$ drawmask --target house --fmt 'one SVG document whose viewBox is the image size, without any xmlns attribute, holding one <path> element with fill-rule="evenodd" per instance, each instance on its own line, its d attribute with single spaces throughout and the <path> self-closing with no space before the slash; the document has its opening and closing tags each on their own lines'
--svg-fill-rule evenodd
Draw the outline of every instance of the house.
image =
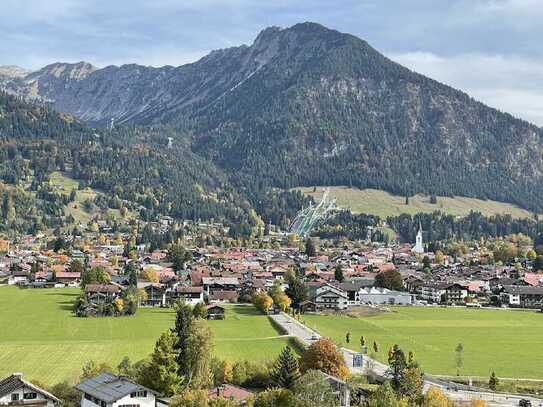
<svg viewBox="0 0 543 407">
<path fill-rule="evenodd" d="M 54 395 L 23 379 L 23 375 L 20 373 L 15 373 L 0 381 L 0 406 L 30 406 L 53 407 L 61 401 L 54 396 Z"/>
<path fill-rule="evenodd" d="M 86 380 L 74 387 L 81 392 L 81 407 L 125 407 L 129 406 L 150 407 L 155 407 L 157 403 L 157 397 L 158 393 L 136 383 L 124 376 L 116 376 L 109 373 L 103 373 Z"/>
<path fill-rule="evenodd" d="M 348 302 L 348 296 L 346 292 L 335 286 L 327 283 L 317 288 L 313 301 L 316 305 L 318 309 L 327 309 L 342 310 L 347 308 Z"/>
<path fill-rule="evenodd" d="M 304 301 L 299 303 L 299 309 L 300 313 L 304 314 L 307 312 L 316 312 L 317 310 L 316 305 L 314 302 L 310 301 Z"/>
<path fill-rule="evenodd" d="M 212 305 L 208 305 L 206 308 L 206 318 L 215 320 L 216 319 L 225 319 L 225 309 L 219 305 L 213 304 Z"/>
<path fill-rule="evenodd" d="M 435 282 L 430 283 L 426 283 L 421 286 L 421 292 L 419 297 L 424 300 L 434 303 L 440 303 L 444 298 L 447 302 L 458 303 L 462 303 L 468 295 L 468 291 L 467 287 L 457 283 Z"/>
<path fill-rule="evenodd" d="M 153 306 L 153 307 L 157 306 L 164 307 L 166 304 L 166 290 L 161 284 L 153 283 L 148 283 L 143 289 L 145 290 L 147 298 L 146 300 L 142 302 L 142 305 L 147 306 Z"/>
<path fill-rule="evenodd" d="M 62 271 L 56 273 L 56 280 L 57 282 L 71 286 L 78 286 L 81 280 L 81 273 L 79 272 L 66 272 Z"/>
<path fill-rule="evenodd" d="M 85 310 L 86 314 L 94 314 L 98 312 L 103 305 L 110 303 L 120 296 L 120 289 L 118 286 L 111 284 L 90 284 L 85 287 L 84 291 L 88 303 Z"/>
<path fill-rule="evenodd" d="M 248 399 L 252 397 L 253 393 L 247 390 L 237 386 L 229 384 L 225 384 L 212 388 L 208 392 L 208 398 L 213 399 L 221 397 L 232 401 L 238 403 L 237 405 L 246 405 Z"/>
<path fill-rule="evenodd" d="M 506 286 L 501 294 L 502 301 L 511 307 L 532 308 L 543 308 L 543 287 L 521 286 Z"/>
<path fill-rule="evenodd" d="M 238 300 L 238 293 L 235 291 L 213 291 L 208 297 L 209 302 L 214 303 L 236 303 Z"/>
<path fill-rule="evenodd" d="M 204 303 L 204 296 L 203 287 L 180 286 L 181 285 L 172 291 L 168 293 L 172 299 L 174 296 L 176 300 L 182 300 L 189 304 L 193 306 L 199 303 Z"/>
<path fill-rule="evenodd" d="M 234 277 L 202 277 L 202 284 L 207 295 L 215 291 L 233 291 L 237 290 L 239 286 L 239 282 L 238 278 Z"/>
<path fill-rule="evenodd" d="M 28 271 L 24 270 L 16 270 L 11 273 L 11 275 L 8 280 L 8 285 L 23 285 L 28 283 L 29 281 L 30 274 Z"/>
<path fill-rule="evenodd" d="M 371 287 L 373 288 L 361 288 L 358 294 L 359 302 L 362 304 L 368 304 L 411 305 L 413 301 L 412 295 L 406 292 L 395 291 L 384 288 Z"/>
</svg>

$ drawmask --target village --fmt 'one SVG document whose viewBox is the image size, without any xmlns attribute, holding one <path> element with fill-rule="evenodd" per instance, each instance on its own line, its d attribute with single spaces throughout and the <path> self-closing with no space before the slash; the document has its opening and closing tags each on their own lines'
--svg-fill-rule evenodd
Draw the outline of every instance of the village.
<svg viewBox="0 0 543 407">
<path fill-rule="evenodd" d="M 186 236 L 186 259 L 181 266 L 173 264 L 167 249 L 150 251 L 145 244 L 133 245 L 133 250 L 127 253 L 130 236 L 109 232 L 106 225 L 101 232 L 88 232 L 83 236 L 66 236 L 62 238 L 71 248 L 56 250 L 48 247 L 47 236 L 27 236 L 16 242 L 0 241 L 0 281 L 23 288 L 45 288 L 80 287 L 83 270 L 102 268 L 110 278 L 108 284 L 91 284 L 85 287 L 85 293 L 91 303 L 118 297 L 132 282 L 126 268 L 137 271 L 137 288 L 146 292 L 138 306 L 167 307 L 182 299 L 190 304 L 249 303 L 255 293 L 269 290 L 277 280 L 286 287 L 285 276 L 293 271 L 306 286 L 308 293 L 300 307 L 300 311 L 340 311 L 363 305 L 401 305 L 410 306 L 449 305 L 473 307 L 485 306 L 540 309 L 543 304 L 543 275 L 537 273 L 529 259 L 520 259 L 514 264 L 479 264 L 477 250 L 473 247 L 462 257 L 453 258 L 439 253 L 426 253 L 420 232 L 415 244 L 400 244 L 386 245 L 379 243 L 354 244 L 350 241 L 340 247 L 314 239 L 310 241 L 312 253 L 308 253 L 303 240 L 280 233 L 273 233 L 262 238 L 269 248 L 217 247 L 213 245 L 191 245 L 192 237 Z M 196 230 L 207 233 L 220 227 L 201 223 Z"/>
</svg>

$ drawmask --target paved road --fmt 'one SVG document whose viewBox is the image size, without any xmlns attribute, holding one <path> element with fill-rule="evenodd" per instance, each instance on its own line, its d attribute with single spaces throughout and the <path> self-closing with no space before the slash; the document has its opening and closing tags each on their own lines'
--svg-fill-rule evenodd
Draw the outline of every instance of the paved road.
<svg viewBox="0 0 543 407">
<path fill-rule="evenodd" d="M 425 375 L 424 382 L 424 391 L 426 391 L 431 387 L 437 387 L 444 391 L 451 400 L 460 403 L 467 403 L 474 399 L 480 399 L 488 401 L 488 407 L 518 406 L 520 400 L 524 398 L 531 400 L 533 407 L 543 406 L 543 400 L 531 397 L 526 397 L 512 394 L 496 393 L 491 392 L 484 389 L 479 389 L 446 381 L 429 375 Z M 285 313 L 271 315 L 271 317 L 285 329 L 288 335 L 295 336 L 305 344 L 309 345 L 321 337 L 319 333 L 302 324 Z M 363 367 L 353 367 L 353 356 L 356 352 L 343 348 L 342 349 L 346 363 L 352 373 L 357 374 L 372 374 L 381 377 L 386 377 L 387 366 L 380 362 L 370 358 L 364 355 L 364 360 Z"/>
</svg>

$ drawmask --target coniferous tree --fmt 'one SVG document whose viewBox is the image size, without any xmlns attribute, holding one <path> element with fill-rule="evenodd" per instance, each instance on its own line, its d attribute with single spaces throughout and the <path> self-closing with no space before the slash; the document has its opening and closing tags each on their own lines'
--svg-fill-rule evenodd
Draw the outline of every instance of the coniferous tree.
<svg viewBox="0 0 543 407">
<path fill-rule="evenodd" d="M 176 311 L 176 317 L 174 329 L 177 339 L 175 346 L 175 349 L 177 353 L 177 363 L 179 375 L 184 376 L 189 376 L 191 372 L 190 373 L 191 364 L 189 352 L 189 344 L 192 326 L 194 318 L 191 307 L 187 304 L 183 303 L 178 303 Z"/>
<path fill-rule="evenodd" d="M 292 389 L 297 380 L 299 379 L 300 375 L 298 360 L 289 346 L 286 346 L 281 352 L 275 362 L 273 368 L 271 375 L 272 380 L 277 386 L 289 389 Z"/>
</svg>

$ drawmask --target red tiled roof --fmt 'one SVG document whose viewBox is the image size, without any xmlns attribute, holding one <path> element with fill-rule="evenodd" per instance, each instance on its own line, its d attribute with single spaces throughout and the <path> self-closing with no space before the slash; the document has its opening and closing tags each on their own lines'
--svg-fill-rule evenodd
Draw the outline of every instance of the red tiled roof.
<svg viewBox="0 0 543 407">
<path fill-rule="evenodd" d="M 210 389 L 208 393 L 208 397 L 212 399 L 215 398 L 222 397 L 228 399 L 232 399 L 238 401 L 242 401 L 252 396 L 253 393 L 240 387 L 228 384 L 222 384 L 224 385 Z"/>
<path fill-rule="evenodd" d="M 85 292 L 91 292 L 110 293 L 117 293 L 121 290 L 120 289 L 119 287 L 112 284 L 90 284 L 85 287 Z"/>
</svg>

